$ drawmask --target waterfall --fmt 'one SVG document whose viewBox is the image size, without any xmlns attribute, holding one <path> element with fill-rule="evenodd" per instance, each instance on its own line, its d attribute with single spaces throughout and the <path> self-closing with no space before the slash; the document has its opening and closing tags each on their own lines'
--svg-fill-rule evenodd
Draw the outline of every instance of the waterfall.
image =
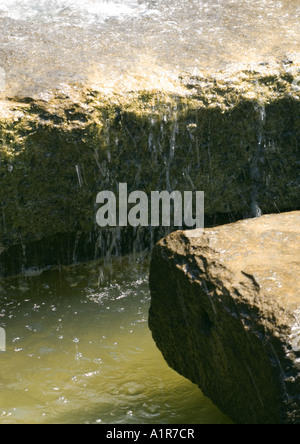
<svg viewBox="0 0 300 444">
<path fill-rule="evenodd" d="M 261 169 L 264 162 L 265 141 L 263 134 L 263 130 L 266 118 L 266 110 L 264 105 L 259 105 L 255 105 L 255 110 L 258 115 L 258 138 L 257 149 L 253 157 L 251 167 L 251 175 L 253 182 L 251 196 L 251 215 L 254 217 L 258 217 L 262 216 L 262 211 L 259 206 L 259 196 L 262 180 L 263 182 L 263 175 Z"/>
</svg>

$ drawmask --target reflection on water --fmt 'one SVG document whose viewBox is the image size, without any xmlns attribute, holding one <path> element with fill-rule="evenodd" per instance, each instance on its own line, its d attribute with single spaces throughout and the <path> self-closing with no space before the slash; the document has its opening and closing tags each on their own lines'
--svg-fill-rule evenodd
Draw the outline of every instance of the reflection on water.
<svg viewBox="0 0 300 444">
<path fill-rule="evenodd" d="M 75 81 L 88 81 L 96 79 L 120 78 L 124 75 L 146 72 L 151 82 L 151 75 L 163 72 L 172 77 L 183 71 L 193 72 L 207 68 L 220 68 L 232 63 L 247 62 L 266 62 L 269 58 L 286 59 L 291 54 L 299 51 L 299 28 L 300 8 L 298 0 L 182 0 L 80 0 L 2 0 L 0 7 L 0 64 L 7 72 L 7 94 L 12 93 L 32 94 Z"/>
<path fill-rule="evenodd" d="M 153 342 L 147 323 L 149 296 L 147 277 L 141 267 L 133 263 L 126 269 L 118 259 L 113 269 L 118 279 L 109 284 L 104 280 L 109 273 L 98 264 L 73 267 L 45 273 L 39 276 L 9 279 L 1 283 L 0 327 L 5 328 L 7 336 L 7 351 L 0 354 L 0 423 L 103 423 L 107 424 L 134 423 L 170 424 L 225 423 L 229 421 L 210 401 L 203 396 L 198 388 L 177 374 L 167 366 Z"/>
<path fill-rule="evenodd" d="M 136 16 L 147 13 L 151 13 L 146 4 L 142 4 L 135 0 L 124 1 L 120 0 L 111 1 L 109 0 L 88 0 L 83 2 L 78 0 L 5 0 L 0 7 L 0 11 L 4 17 L 10 18 L 16 20 L 27 21 L 39 23 L 51 23 L 53 24 L 62 23 L 75 25 L 83 27 L 88 23 L 105 21 L 106 19 L 114 17 L 120 19 L 126 16 Z"/>
</svg>

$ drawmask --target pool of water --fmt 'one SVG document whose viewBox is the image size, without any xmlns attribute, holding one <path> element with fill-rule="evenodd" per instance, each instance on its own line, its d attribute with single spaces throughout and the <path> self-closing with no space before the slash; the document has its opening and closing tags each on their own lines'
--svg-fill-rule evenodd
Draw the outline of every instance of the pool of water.
<svg viewBox="0 0 300 444">
<path fill-rule="evenodd" d="M 170 424 L 230 423 L 229 419 L 225 416 L 205 397 L 197 387 L 177 374 L 167 366 L 152 339 L 147 320 L 150 301 L 147 272 L 143 261 L 131 258 L 128 262 L 118 259 L 111 265 L 104 266 L 98 263 L 71 267 L 39 274 L 38 270 L 27 270 L 26 276 L 1 281 L 0 327 L 6 331 L 6 351 L 0 354 L 0 424 L 80 424 L 84 423 L 115 424 L 134 423 Z"/>
<path fill-rule="evenodd" d="M 119 87 L 124 77 L 127 86 L 129 75 L 139 83 L 142 76 L 155 85 L 158 77 L 175 78 L 180 72 L 197 73 L 207 68 L 219 69 L 234 63 L 266 62 L 270 59 L 287 59 L 291 53 L 299 52 L 299 29 L 300 9 L 299 0 L 108 0 L 2 0 L 0 7 L 0 68 L 4 70 L 6 85 L 5 91 L 7 95 L 18 94 L 37 95 L 48 89 L 59 88 L 71 82 L 117 82 Z"/>
</svg>

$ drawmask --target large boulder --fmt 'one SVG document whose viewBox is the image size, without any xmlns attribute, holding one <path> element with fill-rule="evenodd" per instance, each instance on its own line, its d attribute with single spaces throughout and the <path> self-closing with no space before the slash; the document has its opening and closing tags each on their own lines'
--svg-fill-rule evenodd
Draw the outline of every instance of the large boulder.
<svg viewBox="0 0 300 444">
<path fill-rule="evenodd" d="M 207 223 L 214 225 L 259 214 L 297 210 L 299 206 L 300 166 L 299 162 L 300 118 L 300 103 L 297 82 L 300 60 L 296 59 L 292 62 L 230 68 L 196 77 L 184 76 L 163 90 L 141 89 L 138 82 L 133 90 L 125 91 L 121 88 L 112 91 L 102 88 L 71 86 L 65 90 L 43 96 L 43 100 L 22 97 L 0 101 L 0 276 L 14 275 L 30 268 L 75 263 L 105 256 L 110 252 L 124 255 L 139 249 L 148 248 L 167 233 L 154 233 L 152 227 L 134 230 L 124 227 L 110 230 L 100 229 L 96 223 L 97 204 L 96 197 L 99 192 L 108 190 L 118 194 L 118 183 L 128 183 L 128 193 L 138 190 L 144 191 L 149 195 L 151 191 L 181 191 L 196 190 L 205 192 L 205 214 Z"/>
<path fill-rule="evenodd" d="M 153 337 L 169 366 L 198 385 L 201 389 L 217 406 L 237 423 L 300 423 L 300 303 L 299 284 L 300 262 L 300 211 L 275 215 L 269 215 L 201 231 L 181 231 L 173 233 L 159 242 L 153 251 L 150 280 L 152 298 L 149 319 Z"/>
</svg>

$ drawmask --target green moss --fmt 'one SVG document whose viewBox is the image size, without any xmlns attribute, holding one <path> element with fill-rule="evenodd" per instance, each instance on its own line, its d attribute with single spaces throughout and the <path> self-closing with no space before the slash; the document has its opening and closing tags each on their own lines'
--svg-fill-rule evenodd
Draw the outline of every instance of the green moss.
<svg viewBox="0 0 300 444">
<path fill-rule="evenodd" d="M 25 245 L 64 233 L 95 233 L 99 231 L 95 225 L 96 196 L 99 191 L 107 189 L 117 192 L 117 183 L 128 182 L 130 190 L 204 190 L 206 194 L 206 215 L 211 216 L 222 213 L 241 217 L 251 215 L 251 204 L 254 198 L 264 213 L 299 208 L 299 99 L 292 87 L 293 77 L 277 66 L 275 72 L 261 73 L 247 70 L 231 73 L 225 71 L 205 78 L 181 78 L 181 93 L 162 91 L 133 91 L 126 93 L 105 94 L 87 88 L 73 97 L 54 94 L 48 101 L 26 100 L 12 101 L 0 119 L 0 203 L 0 248 L 9 248 L 13 245 Z M 261 109 L 265 109 L 266 119 L 261 120 Z"/>
</svg>

